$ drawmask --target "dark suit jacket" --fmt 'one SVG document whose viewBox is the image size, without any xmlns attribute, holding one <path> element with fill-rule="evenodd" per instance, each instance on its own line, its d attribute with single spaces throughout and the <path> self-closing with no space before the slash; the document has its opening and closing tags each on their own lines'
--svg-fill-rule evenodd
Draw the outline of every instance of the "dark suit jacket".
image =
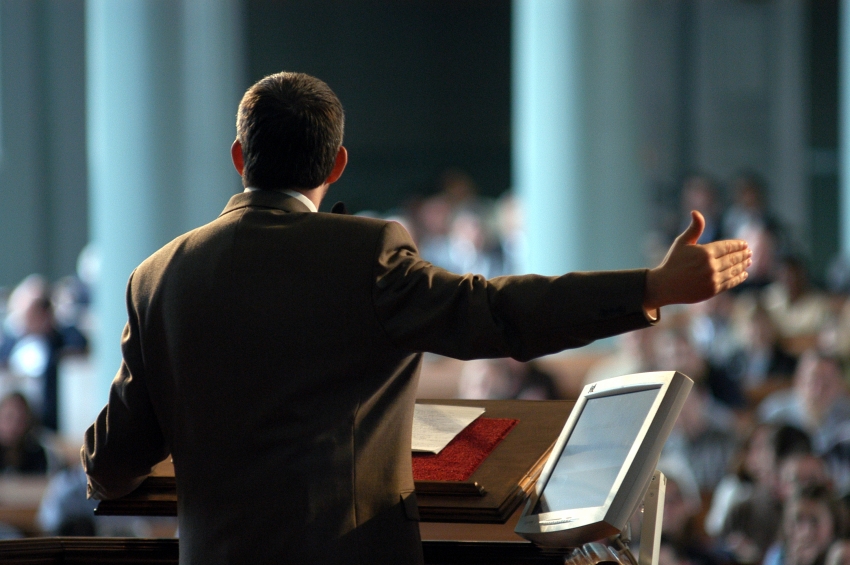
<svg viewBox="0 0 850 565">
<path fill-rule="evenodd" d="M 82 454 L 93 497 L 106 498 L 123 495 L 137 486 L 154 464 L 172 453 L 177 478 L 181 563 L 417 563 L 422 560 L 412 477 L 410 444 L 413 409 L 421 356 L 424 350 L 461 359 L 510 356 L 524 360 L 648 325 L 641 307 L 646 271 L 571 274 L 560 277 L 523 276 L 492 279 L 449 273 L 422 260 L 406 231 L 396 222 L 311 212 L 295 199 L 273 191 L 234 195 L 219 218 L 174 240 L 139 265 L 127 285 L 128 322 L 122 336 L 123 363 L 110 390 L 109 403 L 88 432 Z"/>
</svg>

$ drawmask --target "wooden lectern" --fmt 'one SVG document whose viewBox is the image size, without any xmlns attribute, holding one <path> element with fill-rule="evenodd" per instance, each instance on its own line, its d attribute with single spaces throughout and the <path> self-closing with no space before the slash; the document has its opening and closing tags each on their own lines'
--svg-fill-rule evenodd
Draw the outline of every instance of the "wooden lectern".
<svg viewBox="0 0 850 565">
<path fill-rule="evenodd" d="M 516 419 L 517 424 L 465 481 L 451 482 L 432 481 L 416 483 L 421 522 L 421 528 L 426 564 L 491 563 L 496 564 L 563 563 L 563 557 L 539 549 L 512 532 L 518 515 L 574 405 L 573 401 L 473 400 L 419 400 L 424 403 L 485 407 L 484 417 Z M 0 560 L 4 563 L 32 563 L 25 556 L 35 551 L 43 558 L 39 563 L 71 563 L 73 555 L 85 555 L 86 563 L 176 563 L 178 540 L 171 539 L 138 541 L 111 538 L 44 538 L 0 543 Z M 176 485 L 172 467 L 162 466 L 134 492 L 120 499 L 101 502 L 95 512 L 100 515 L 176 516 L 177 512 Z M 98 544 L 102 545 L 103 553 L 97 558 Z"/>
</svg>

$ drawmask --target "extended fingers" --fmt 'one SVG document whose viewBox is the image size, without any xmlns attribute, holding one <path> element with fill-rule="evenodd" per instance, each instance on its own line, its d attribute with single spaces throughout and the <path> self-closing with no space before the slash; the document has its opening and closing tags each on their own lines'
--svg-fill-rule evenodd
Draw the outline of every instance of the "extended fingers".
<svg viewBox="0 0 850 565">
<path fill-rule="evenodd" d="M 713 257 L 718 259 L 727 255 L 744 251 L 749 249 L 747 242 L 743 240 L 722 240 L 709 243 L 704 245 L 708 253 Z"/>
<path fill-rule="evenodd" d="M 731 289 L 745 281 L 748 276 L 748 274 L 744 267 L 735 267 L 727 272 L 731 277 L 720 283 L 718 293 Z"/>
<path fill-rule="evenodd" d="M 721 256 L 715 259 L 715 264 L 718 271 L 725 271 L 732 268 L 738 267 L 745 268 L 750 266 L 752 262 L 752 250 L 748 248 L 743 250 Z"/>
<path fill-rule="evenodd" d="M 722 258 L 714 260 L 716 269 L 714 277 L 715 291 L 717 293 L 728 290 L 740 284 L 746 280 L 748 276 L 746 269 L 752 264 L 751 250 L 745 248 L 745 250 L 723 256 Z"/>
</svg>

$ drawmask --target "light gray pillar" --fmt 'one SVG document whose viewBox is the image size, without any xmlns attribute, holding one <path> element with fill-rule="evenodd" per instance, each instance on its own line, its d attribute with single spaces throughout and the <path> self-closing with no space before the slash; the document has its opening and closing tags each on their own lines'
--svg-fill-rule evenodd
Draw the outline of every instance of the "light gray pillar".
<svg viewBox="0 0 850 565">
<path fill-rule="evenodd" d="M 41 77 L 44 70 L 39 42 L 43 19 L 41 6 L 34 2 L 12 1 L 0 3 L 2 26 L 0 32 L 0 87 L 2 134 L 0 154 L 0 211 L 0 285 L 14 286 L 27 275 L 36 272 L 47 275 L 49 250 L 48 233 L 41 219 L 47 216 L 48 194 L 44 144 L 44 103 Z"/>
<path fill-rule="evenodd" d="M 230 147 L 235 137 L 236 108 L 247 86 L 244 70 L 242 19 L 242 2 L 231 0 L 184 0 L 183 14 L 185 51 L 183 64 L 185 127 L 188 137 L 185 145 L 186 157 L 183 169 L 184 190 L 182 227 L 189 229 L 208 222 L 218 216 L 230 195 L 242 189 L 241 182 L 230 160 Z"/>
<path fill-rule="evenodd" d="M 86 217 L 87 195 L 85 145 L 84 0 L 7 0 L 0 3 L 0 286 L 13 287 L 29 274 L 38 273 L 53 281 L 73 273 L 77 256 L 87 241 Z"/>
<path fill-rule="evenodd" d="M 553 274 L 569 271 L 643 266 L 641 239 L 646 230 L 644 184 L 637 162 L 637 145 L 633 103 L 631 27 L 633 23 L 633 2 L 586 2 L 554 0 L 514 0 L 513 37 L 513 158 L 514 186 L 524 208 L 528 247 L 526 271 Z"/>
<path fill-rule="evenodd" d="M 90 232 L 100 258 L 100 272 L 95 294 L 96 330 L 92 348 L 98 374 L 96 396 L 105 401 L 108 385 L 120 365 L 120 335 L 127 317 L 124 298 L 126 282 L 132 270 L 149 254 L 182 232 L 213 219 L 225 205 L 227 196 L 239 189 L 238 177 L 219 162 L 229 163 L 229 146 L 234 136 L 233 126 L 241 73 L 239 2 L 223 0 L 122 0 L 90 0 L 87 13 L 88 135 L 90 186 Z"/>
</svg>

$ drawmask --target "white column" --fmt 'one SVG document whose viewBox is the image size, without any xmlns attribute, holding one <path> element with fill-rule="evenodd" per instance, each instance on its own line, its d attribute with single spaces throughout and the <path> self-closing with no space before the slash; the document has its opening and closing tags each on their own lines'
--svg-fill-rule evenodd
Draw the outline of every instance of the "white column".
<svg viewBox="0 0 850 565">
<path fill-rule="evenodd" d="M 120 363 L 120 335 L 127 317 L 124 298 L 126 284 L 131 271 L 148 255 L 180 233 L 214 219 L 239 186 L 238 177 L 229 167 L 229 146 L 235 135 L 234 122 L 242 66 L 238 2 L 225 0 L 121 0 L 90 0 L 87 7 L 88 141 L 90 185 L 90 232 L 100 257 L 101 268 L 94 299 L 97 324 L 92 349 L 98 373 L 97 400 L 101 404 Z"/>
<path fill-rule="evenodd" d="M 643 266 L 640 241 L 646 229 L 644 184 L 637 162 L 636 130 L 632 100 L 633 94 L 631 54 L 633 50 L 631 34 L 633 2 L 587 2 L 552 0 L 514 0 L 513 41 L 513 184 L 524 207 L 528 247 L 526 271 L 553 274 L 569 271 Z"/>
<path fill-rule="evenodd" d="M 241 20 L 241 3 L 233 0 L 184 0 L 183 16 L 184 20 L 183 105 L 186 132 L 184 174 L 183 208 L 182 224 L 186 230 L 208 222 L 220 214 L 228 198 L 241 189 L 241 181 L 230 160 L 230 147 L 235 137 L 236 108 L 242 95 L 249 85 L 244 72 L 243 39 Z"/>
</svg>

